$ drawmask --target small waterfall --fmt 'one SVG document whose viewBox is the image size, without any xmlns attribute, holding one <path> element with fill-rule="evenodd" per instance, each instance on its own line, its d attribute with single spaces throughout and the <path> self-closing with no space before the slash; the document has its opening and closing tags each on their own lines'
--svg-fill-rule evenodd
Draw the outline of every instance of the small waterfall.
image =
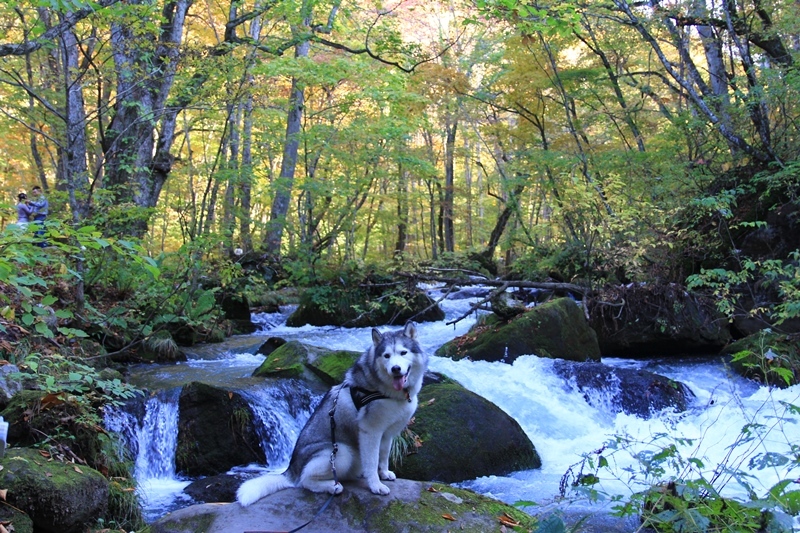
<svg viewBox="0 0 800 533">
<path fill-rule="evenodd" d="M 162 479 L 171 480 L 176 477 L 175 460 L 175 453 L 177 445 L 178 413 L 178 400 L 181 388 L 175 388 L 165 391 L 160 391 L 145 402 L 144 413 L 135 413 L 121 409 L 110 410 L 106 415 L 105 422 L 107 427 L 121 435 L 125 444 L 135 458 L 134 476 L 139 480 L 150 479 Z"/>
<path fill-rule="evenodd" d="M 273 386 L 252 390 L 242 391 L 242 396 L 246 398 L 258 422 L 256 429 L 261 439 L 262 447 L 271 470 L 288 465 L 294 445 L 303 427 L 321 398 L 300 381 L 289 380 L 279 382 Z"/>
</svg>

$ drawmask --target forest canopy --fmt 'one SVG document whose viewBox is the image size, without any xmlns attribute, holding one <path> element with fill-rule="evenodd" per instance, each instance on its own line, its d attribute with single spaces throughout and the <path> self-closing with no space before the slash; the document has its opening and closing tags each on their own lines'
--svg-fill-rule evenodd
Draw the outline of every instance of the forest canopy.
<svg viewBox="0 0 800 533">
<path fill-rule="evenodd" d="M 139 238 L 152 255 L 207 237 L 223 249 L 291 256 L 307 254 L 335 262 L 404 256 L 427 261 L 458 252 L 514 263 L 569 256 L 567 277 L 599 270 L 623 280 L 660 276 L 680 280 L 696 271 L 667 257 L 691 221 L 727 211 L 750 186 L 777 193 L 783 201 L 796 201 L 798 144 L 797 3 L 781 1 L 570 1 L 552 5 L 509 0 L 462 2 L 235 1 L 54 0 L 1 3 L 2 190 L 10 208 L 17 194 L 39 184 L 50 195 L 52 215 L 77 226 L 93 224 L 107 234 Z M 694 241 L 679 246 L 706 246 Z"/>
</svg>

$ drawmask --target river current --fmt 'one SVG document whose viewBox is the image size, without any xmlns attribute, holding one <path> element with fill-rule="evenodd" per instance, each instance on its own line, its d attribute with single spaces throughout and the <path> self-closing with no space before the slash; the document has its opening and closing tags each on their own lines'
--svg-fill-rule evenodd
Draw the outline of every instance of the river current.
<svg viewBox="0 0 800 533">
<path fill-rule="evenodd" d="M 591 405 L 578 390 L 552 371 L 553 361 L 533 354 L 516 359 L 512 364 L 453 360 L 432 356 L 429 369 L 446 375 L 500 407 L 520 424 L 542 457 L 542 468 L 467 481 L 460 485 L 509 503 L 536 502 L 535 514 L 570 505 L 579 510 L 608 509 L 586 501 L 580 493 L 568 492 L 566 500 L 559 497 L 565 472 L 577 472 L 585 455 L 602 449 L 611 469 L 601 471 L 598 490 L 609 499 L 645 489 L 652 481 L 645 468 L 659 450 L 674 446 L 674 471 L 665 476 L 711 479 L 723 495 L 746 499 L 749 492 L 763 497 L 774 484 L 783 479 L 799 479 L 799 465 L 783 458 L 798 456 L 796 448 L 800 443 L 800 385 L 785 389 L 770 389 L 731 374 L 719 357 L 638 360 L 603 358 L 606 365 L 642 368 L 685 383 L 695 395 L 691 408 L 684 413 L 664 412 L 648 420 L 605 409 L 604 397 L 592 398 Z M 256 334 L 231 338 L 223 343 L 191 348 L 188 361 L 175 365 L 148 365 L 133 369 L 131 381 L 142 388 L 164 391 L 149 398 L 143 423 L 119 411 L 106 417 L 109 428 L 120 432 L 137 458 L 135 473 L 148 520 L 193 503 L 181 491 L 190 481 L 175 474 L 174 457 L 177 423 L 176 387 L 195 380 L 248 391 L 262 418 L 286 437 L 266 452 L 276 470 L 282 471 L 288 463 L 293 443 L 310 413 L 289 417 L 281 385 L 248 377 L 265 358 L 254 351 L 269 337 L 281 337 L 331 349 L 364 350 L 371 341 L 370 328 L 286 327 L 285 320 L 292 309 L 287 307 L 281 313 L 253 315 L 253 321 L 261 326 Z M 417 324 L 420 343 L 430 354 L 447 341 L 467 332 L 477 318 L 474 314 L 453 324 L 447 324 L 467 313 L 474 298 L 441 302 L 447 318 L 440 322 Z M 242 465 L 241 469 L 260 469 L 259 465 Z"/>
</svg>

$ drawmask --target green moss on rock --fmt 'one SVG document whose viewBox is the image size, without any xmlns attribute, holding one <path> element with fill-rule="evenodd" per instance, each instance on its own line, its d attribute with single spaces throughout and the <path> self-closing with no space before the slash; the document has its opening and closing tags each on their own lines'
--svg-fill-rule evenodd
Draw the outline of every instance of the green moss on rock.
<svg viewBox="0 0 800 533">
<path fill-rule="evenodd" d="M 45 457 L 37 450 L 26 448 L 12 448 L 7 451 L 3 461 L 3 468 L 0 472 L 0 487 L 8 489 L 7 502 L 26 513 L 32 520 L 36 531 L 58 533 L 68 533 L 80 531 L 106 515 L 109 490 L 108 482 L 104 476 L 88 466 L 65 463 Z"/>
<path fill-rule="evenodd" d="M 323 348 L 306 345 L 298 341 L 289 341 L 274 350 L 252 375 L 258 377 L 305 378 L 311 378 L 315 377 L 327 385 L 331 386 L 342 381 L 346 372 L 360 355 L 361 353 L 343 350 L 334 351 Z"/>
<path fill-rule="evenodd" d="M 503 516 L 508 523 L 517 523 L 520 531 L 534 531 L 538 522 L 533 517 L 507 504 L 481 496 L 473 492 L 433 482 L 427 490 L 421 492 L 418 501 L 411 503 L 394 500 L 379 513 L 369 517 L 366 522 L 368 531 L 383 532 L 403 531 L 410 532 L 438 532 L 450 530 L 462 532 L 484 533 L 490 531 L 502 531 L 500 517 Z"/>
<path fill-rule="evenodd" d="M 253 376 L 258 377 L 269 377 L 298 378 L 303 376 L 305 368 L 305 363 L 308 358 L 308 347 L 297 341 L 289 341 L 272 352 L 262 364 L 254 371 Z"/>
<path fill-rule="evenodd" d="M 308 368 L 314 372 L 321 379 L 328 385 L 334 385 L 343 381 L 346 371 L 353 365 L 361 353 L 352 351 L 340 350 L 325 353 L 321 353 L 312 361 L 308 361 Z"/>
<path fill-rule="evenodd" d="M 403 458 L 402 463 L 394 466 L 395 473 L 402 478 L 425 481 L 433 479 L 450 483 L 490 475 L 502 475 L 514 471 L 541 468 L 541 460 L 534 446 L 517 422 L 492 403 L 451 381 L 424 386 L 419 396 L 419 405 L 411 429 L 422 439 L 422 446 L 413 453 Z"/>
<path fill-rule="evenodd" d="M 596 333 L 589 325 L 579 307 L 570 298 L 561 298 L 533 308 L 505 322 L 492 319 L 477 325 L 468 333 L 445 344 L 436 351 L 436 355 L 458 360 L 468 357 L 474 360 L 499 361 L 510 363 L 520 355 L 533 355 L 578 361 L 599 360 L 601 355 Z"/>
</svg>

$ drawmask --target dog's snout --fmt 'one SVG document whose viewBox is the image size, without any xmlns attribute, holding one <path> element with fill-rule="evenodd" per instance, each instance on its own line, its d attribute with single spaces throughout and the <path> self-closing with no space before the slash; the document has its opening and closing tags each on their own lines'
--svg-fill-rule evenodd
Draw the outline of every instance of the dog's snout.
<svg viewBox="0 0 800 533">
<path fill-rule="evenodd" d="M 394 365 L 391 369 L 392 373 L 396 375 L 398 375 L 402 373 L 402 370 L 400 366 L 398 365 Z"/>
</svg>

